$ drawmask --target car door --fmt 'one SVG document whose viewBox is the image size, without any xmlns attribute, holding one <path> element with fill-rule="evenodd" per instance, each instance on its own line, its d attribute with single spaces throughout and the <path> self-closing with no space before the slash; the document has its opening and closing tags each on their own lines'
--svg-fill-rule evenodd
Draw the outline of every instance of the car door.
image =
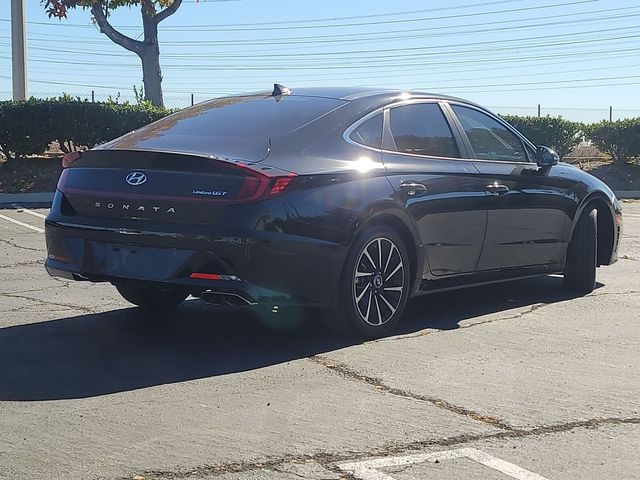
<svg viewBox="0 0 640 480">
<path fill-rule="evenodd" d="M 405 102 L 386 108 L 384 114 L 383 147 L 383 160 L 398 200 L 402 202 L 416 224 L 425 252 L 426 262 L 423 269 L 423 280 L 439 276 L 474 272 L 481 252 L 486 224 L 486 212 L 484 208 L 485 187 L 472 161 L 461 160 L 466 154 L 459 134 L 452 128 L 439 102 L 433 100 Z"/>
<path fill-rule="evenodd" d="M 448 102 L 457 123 L 475 159 L 475 165 L 488 194 L 483 201 L 487 212 L 487 230 L 482 253 L 477 266 L 478 271 L 517 267 L 550 266 L 555 271 L 562 262 L 571 229 L 571 218 L 576 206 L 570 191 L 575 182 L 553 173 L 553 167 L 539 168 L 535 162 L 533 147 L 501 120 L 476 107 L 454 102 Z"/>
</svg>

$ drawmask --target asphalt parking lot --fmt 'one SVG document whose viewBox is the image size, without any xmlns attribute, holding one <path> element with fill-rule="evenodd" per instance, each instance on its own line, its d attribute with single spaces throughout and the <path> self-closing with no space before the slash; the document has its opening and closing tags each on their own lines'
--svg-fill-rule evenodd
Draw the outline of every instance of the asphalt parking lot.
<svg viewBox="0 0 640 480">
<path fill-rule="evenodd" d="M 171 314 L 146 316 L 122 300 L 110 285 L 67 282 L 50 278 L 44 270 L 43 209 L 0 208 L 0 478 L 19 479 L 312 479 L 414 480 L 419 479 L 633 479 L 640 475 L 640 202 L 624 202 L 625 230 L 619 263 L 598 270 L 598 288 L 586 298 L 573 298 L 562 291 L 560 277 L 548 277 L 422 297 L 410 302 L 399 336 L 358 344 L 332 339 L 312 317 L 295 329 L 290 318 L 261 318 L 245 313 L 215 311 L 192 299 Z M 303 311 L 293 318 L 303 321 Z"/>
</svg>

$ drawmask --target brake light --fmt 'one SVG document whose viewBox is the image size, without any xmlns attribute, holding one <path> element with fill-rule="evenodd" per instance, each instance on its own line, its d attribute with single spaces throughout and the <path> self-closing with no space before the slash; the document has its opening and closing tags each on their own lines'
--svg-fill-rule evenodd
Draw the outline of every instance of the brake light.
<svg viewBox="0 0 640 480">
<path fill-rule="evenodd" d="M 292 173 L 291 175 L 284 177 L 276 177 L 276 179 L 272 186 L 270 191 L 269 196 L 275 196 L 283 192 L 293 180 L 294 176 Z"/>
<path fill-rule="evenodd" d="M 296 176 L 295 174 L 290 174 L 286 176 L 271 176 L 265 175 L 259 172 L 250 171 L 250 174 L 245 176 L 239 189 L 234 199 L 235 202 L 250 202 L 270 198 L 279 195 L 289 186 Z"/>
<path fill-rule="evenodd" d="M 66 168 L 70 167 L 73 162 L 80 158 L 81 154 L 80 152 L 72 152 L 65 154 L 62 159 L 62 168 Z"/>
</svg>

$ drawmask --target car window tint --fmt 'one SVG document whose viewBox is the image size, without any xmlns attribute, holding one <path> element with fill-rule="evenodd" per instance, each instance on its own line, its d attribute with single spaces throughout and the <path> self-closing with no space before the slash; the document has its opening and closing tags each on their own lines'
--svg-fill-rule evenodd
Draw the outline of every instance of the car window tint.
<svg viewBox="0 0 640 480">
<path fill-rule="evenodd" d="M 390 129 L 398 152 L 408 153 L 432 156 L 459 158 L 459 152 L 451 130 L 438 104 L 434 103 L 424 103 L 398 107 L 390 109 Z"/>
<path fill-rule="evenodd" d="M 288 134 L 333 111 L 347 104 L 348 102 L 336 99 L 295 95 L 278 96 L 252 95 L 228 97 L 201 103 L 168 116 L 153 124 L 147 130 L 150 135 L 206 137 L 271 138 Z"/>
<path fill-rule="evenodd" d="M 485 160 L 512 161 L 522 162 L 528 160 L 523 144 L 520 138 L 499 122 L 487 115 L 477 110 L 457 105 L 451 105 L 464 129 L 475 153 L 476 158 Z"/>
<path fill-rule="evenodd" d="M 364 122 L 355 129 L 352 132 L 349 137 L 351 140 L 364 145 L 376 148 L 381 148 L 382 140 L 383 117 L 382 114 L 378 114 Z"/>
</svg>

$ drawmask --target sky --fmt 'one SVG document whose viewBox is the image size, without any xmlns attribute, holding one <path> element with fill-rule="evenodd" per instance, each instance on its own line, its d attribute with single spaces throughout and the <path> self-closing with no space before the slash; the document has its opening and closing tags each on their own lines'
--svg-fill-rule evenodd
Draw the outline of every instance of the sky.
<svg viewBox="0 0 640 480">
<path fill-rule="evenodd" d="M 185 106 L 193 92 L 196 101 L 232 93 L 270 89 L 275 81 L 292 88 L 308 86 L 364 86 L 421 90 L 464 97 L 504 113 L 535 114 L 539 103 L 543 113 L 590 121 L 608 117 L 609 106 L 613 106 L 615 118 L 640 114 L 640 3 L 636 0 L 360 0 L 275 0 L 186 0 L 175 15 L 160 24 L 160 42 L 165 100 L 168 106 Z M 133 86 L 143 84 L 138 57 L 114 44 L 96 29 L 87 10 L 72 10 L 67 20 L 48 19 L 39 0 L 27 0 L 29 93 L 38 96 L 57 96 L 63 92 L 88 96 L 93 89 L 98 99 L 120 95 L 122 99 L 133 99 Z M 0 99 L 11 98 L 10 0 L 0 0 Z M 123 33 L 136 38 L 142 33 L 139 9 L 120 8 L 109 19 Z"/>
</svg>

